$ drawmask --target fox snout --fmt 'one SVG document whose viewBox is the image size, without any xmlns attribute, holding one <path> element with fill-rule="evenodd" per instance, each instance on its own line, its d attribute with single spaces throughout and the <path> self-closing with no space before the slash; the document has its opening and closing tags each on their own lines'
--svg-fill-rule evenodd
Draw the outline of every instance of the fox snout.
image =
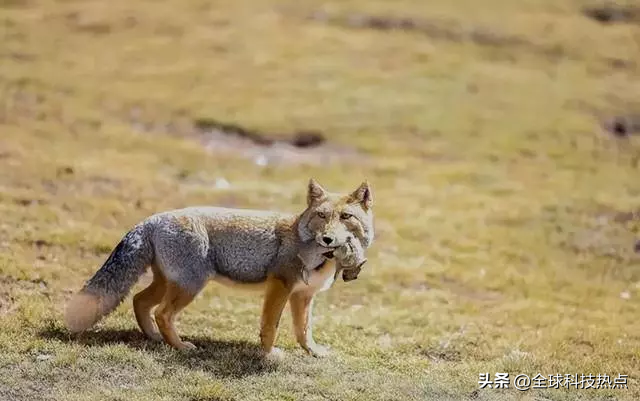
<svg viewBox="0 0 640 401">
<path fill-rule="evenodd" d="M 325 235 L 324 234 L 321 238 L 322 245 L 327 246 L 331 246 L 334 241 L 335 243 L 335 238 L 331 236 Z"/>
<path fill-rule="evenodd" d="M 324 247 L 336 247 L 340 245 L 338 240 L 337 240 L 336 236 L 330 233 L 319 233 L 316 237 L 316 242 L 320 245 Z"/>
<path fill-rule="evenodd" d="M 346 243 L 351 235 L 347 232 L 343 233 L 335 232 L 321 232 L 316 237 L 316 242 L 320 245 L 324 247 L 331 248 L 336 248 L 341 246 Z"/>
</svg>

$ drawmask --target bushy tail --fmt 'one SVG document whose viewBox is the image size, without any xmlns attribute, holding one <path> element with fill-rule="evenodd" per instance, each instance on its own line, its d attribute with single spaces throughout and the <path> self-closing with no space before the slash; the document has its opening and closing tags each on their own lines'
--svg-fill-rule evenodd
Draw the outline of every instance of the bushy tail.
<svg viewBox="0 0 640 401">
<path fill-rule="evenodd" d="M 121 241 L 115 248 L 103 265 L 78 293 L 73 296 L 67 305 L 65 312 L 65 323 L 69 331 L 75 333 L 83 331 L 91 327 L 103 317 L 111 312 L 119 305 L 153 260 L 153 247 L 151 243 L 148 224 L 142 223 L 133 228 Z"/>
</svg>

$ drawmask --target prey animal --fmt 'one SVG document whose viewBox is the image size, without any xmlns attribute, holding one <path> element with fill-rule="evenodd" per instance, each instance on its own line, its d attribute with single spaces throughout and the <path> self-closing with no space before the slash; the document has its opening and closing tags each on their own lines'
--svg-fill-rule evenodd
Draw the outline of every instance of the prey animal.
<svg viewBox="0 0 640 401">
<path fill-rule="evenodd" d="M 356 279 L 367 260 L 363 243 L 369 244 L 368 238 L 356 238 L 349 236 L 344 244 L 332 250 L 330 250 L 314 241 L 302 245 L 298 256 L 303 262 L 301 273 L 303 281 L 308 284 L 309 276 L 312 271 L 326 259 L 336 257 L 336 275 L 342 272 L 342 277 L 345 282 L 351 281 Z"/>
</svg>

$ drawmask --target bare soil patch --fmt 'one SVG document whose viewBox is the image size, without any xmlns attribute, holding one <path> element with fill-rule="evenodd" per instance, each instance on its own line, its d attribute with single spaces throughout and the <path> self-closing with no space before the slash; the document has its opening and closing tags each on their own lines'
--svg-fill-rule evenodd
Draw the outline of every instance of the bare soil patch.
<svg viewBox="0 0 640 401">
<path fill-rule="evenodd" d="M 640 113 L 635 114 L 625 115 L 619 115 L 608 118 L 603 123 L 603 128 L 612 134 L 618 137 L 626 137 L 632 135 L 636 135 L 640 134 Z"/>
<path fill-rule="evenodd" d="M 583 14 L 589 18 L 594 20 L 603 24 L 628 23 L 635 23 L 640 24 L 640 7 L 636 6 L 628 6 L 616 4 L 612 2 L 607 2 L 602 4 L 587 7 L 583 8 Z"/>
<path fill-rule="evenodd" d="M 321 131 L 313 129 L 304 129 L 286 133 L 278 133 L 266 132 L 244 126 L 234 122 L 228 122 L 206 117 L 190 118 L 183 115 L 176 115 L 168 121 L 161 121 L 145 118 L 145 113 L 132 110 L 129 114 L 129 123 L 134 129 L 147 133 L 161 133 L 180 136 L 196 140 L 200 142 L 206 150 L 212 153 L 236 154 L 242 157 L 252 159 L 257 165 L 264 166 L 271 164 L 332 164 L 344 162 L 363 162 L 367 157 L 355 149 L 336 144 L 331 144 Z"/>
</svg>

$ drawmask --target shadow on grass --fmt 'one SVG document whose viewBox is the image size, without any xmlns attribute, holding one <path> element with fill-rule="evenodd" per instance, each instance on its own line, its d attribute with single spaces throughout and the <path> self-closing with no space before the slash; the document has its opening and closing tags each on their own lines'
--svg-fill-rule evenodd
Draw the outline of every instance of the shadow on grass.
<svg viewBox="0 0 640 401">
<path fill-rule="evenodd" d="M 203 370 L 222 377 L 228 377 L 239 378 L 277 370 L 277 364 L 264 359 L 262 356 L 260 347 L 256 344 L 245 341 L 222 341 L 200 336 L 186 336 L 182 338 L 197 346 L 196 350 L 182 351 L 176 350 L 163 343 L 155 342 L 149 339 L 141 332 L 137 330 L 101 329 L 103 330 L 85 332 L 79 335 L 71 335 L 66 330 L 55 325 L 51 325 L 40 331 L 38 335 L 44 339 L 61 341 L 67 343 L 77 343 L 92 347 L 98 347 L 106 345 L 123 344 L 132 348 L 141 349 L 156 353 L 158 356 L 157 361 L 171 367 L 178 365 L 195 370 Z"/>
</svg>

